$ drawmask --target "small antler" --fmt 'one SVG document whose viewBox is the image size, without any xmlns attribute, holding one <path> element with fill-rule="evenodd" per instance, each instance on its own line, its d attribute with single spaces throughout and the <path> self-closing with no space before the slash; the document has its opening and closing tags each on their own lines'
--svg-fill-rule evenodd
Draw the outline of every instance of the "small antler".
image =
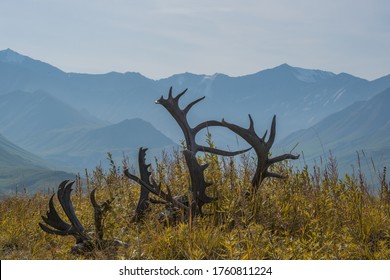
<svg viewBox="0 0 390 280">
<path fill-rule="evenodd" d="M 267 130 L 264 134 L 262 138 L 261 138 L 256 134 L 252 117 L 249 115 L 250 124 L 248 129 L 243 128 L 234 124 L 228 123 L 223 119 L 221 123 L 224 126 L 228 128 L 248 142 L 254 149 L 256 153 L 257 157 L 257 164 L 256 171 L 252 179 L 252 186 L 257 189 L 263 180 L 268 177 L 284 178 L 282 175 L 270 172 L 268 169 L 272 164 L 288 159 L 298 159 L 300 155 L 296 156 L 291 154 L 286 154 L 269 159 L 269 153 L 275 139 L 276 129 L 276 116 L 273 117 L 271 126 L 270 135 L 267 142 L 266 140 Z"/>
<path fill-rule="evenodd" d="M 167 193 L 162 190 L 161 188 L 161 184 L 162 183 L 158 184 L 151 178 L 152 183 L 151 184 L 144 181 L 142 179 L 135 175 L 131 174 L 127 168 L 125 168 L 124 171 L 125 176 L 141 185 L 142 187 L 146 189 L 151 193 L 155 195 L 164 200 L 164 203 L 170 203 L 174 206 L 176 207 L 187 211 L 189 208 L 181 202 L 173 197 L 170 190 L 168 186 L 167 187 Z M 161 203 L 159 200 L 157 203 Z"/>
<path fill-rule="evenodd" d="M 95 248 L 99 249 L 112 248 L 119 246 L 126 246 L 128 245 L 118 240 L 103 240 L 103 227 L 102 220 L 104 215 L 108 210 L 114 198 L 107 200 L 101 204 L 97 204 L 95 195 L 96 188 L 91 192 L 90 197 L 91 202 L 94 208 L 94 213 L 96 234 L 96 238 L 93 243 L 92 238 L 86 233 L 84 228 L 77 217 L 70 197 L 74 181 L 65 180 L 58 186 L 57 196 L 62 208 L 69 220 L 70 224 L 64 221 L 59 215 L 56 209 L 55 209 L 53 200 L 55 194 L 52 195 L 49 202 L 49 211 L 47 211 L 46 216 L 41 216 L 45 224 L 39 223 L 40 228 L 48 233 L 62 236 L 71 235 L 75 237 L 76 241 L 76 245 L 72 248 L 72 252 L 77 254 L 89 252 Z"/>
<path fill-rule="evenodd" d="M 142 219 L 144 217 L 145 213 L 149 208 L 150 202 L 154 201 L 155 200 L 150 201 L 149 195 L 150 191 L 148 189 L 141 186 L 141 190 L 139 200 L 133 217 L 133 221 L 138 221 Z M 146 159 L 145 159 L 147 148 L 140 147 L 142 148 L 139 149 L 138 158 L 139 168 L 141 180 L 146 183 L 146 184 L 151 185 L 149 178 L 150 178 L 151 174 L 149 170 L 150 164 L 146 164 Z"/>
<path fill-rule="evenodd" d="M 69 220 L 71 224 L 68 223 L 62 220 L 55 208 L 53 203 L 54 193 L 51 197 L 49 203 L 49 211 L 47 211 L 46 216 L 42 216 L 43 221 L 49 226 L 44 225 L 46 224 L 39 223 L 40 228 L 48 233 L 53 234 L 65 236 L 66 235 L 70 235 L 74 236 L 76 240 L 76 244 L 90 244 L 91 237 L 86 233 L 84 228 L 78 219 L 75 213 L 73 205 L 71 201 L 70 196 L 74 182 L 75 181 L 69 182 L 69 180 L 65 180 L 60 184 L 57 192 L 57 196 L 62 208 Z"/>
<path fill-rule="evenodd" d="M 112 197 L 112 198 L 107 200 L 101 204 L 96 203 L 96 196 L 95 196 L 97 188 L 94 188 L 90 194 L 90 200 L 92 205 L 94 209 L 94 216 L 96 235 L 98 240 L 103 240 L 103 236 L 104 234 L 103 229 L 103 225 L 102 221 L 104 216 L 109 209 L 110 209 L 110 205 L 115 198 L 116 197 Z"/>
</svg>

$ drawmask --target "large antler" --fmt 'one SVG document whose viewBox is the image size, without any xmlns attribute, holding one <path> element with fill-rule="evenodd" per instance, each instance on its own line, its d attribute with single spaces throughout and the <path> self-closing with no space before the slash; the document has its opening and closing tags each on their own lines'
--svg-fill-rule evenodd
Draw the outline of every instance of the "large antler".
<svg viewBox="0 0 390 280">
<path fill-rule="evenodd" d="M 200 166 L 196 159 L 196 153 L 199 151 L 211 153 L 224 156 L 234 156 L 246 152 L 252 148 L 233 152 L 216 149 L 217 148 L 203 146 L 196 143 L 196 134 L 205 128 L 213 126 L 223 126 L 221 122 L 212 120 L 203 122 L 193 128 L 188 124 L 187 115 L 190 109 L 197 103 L 204 99 L 205 97 L 198 98 L 187 105 L 184 109 L 180 109 L 179 104 L 180 98 L 186 93 L 187 89 L 180 93 L 174 98 L 172 94 L 172 87 L 170 87 L 168 98 L 164 99 L 162 95 L 158 101 L 157 99 L 156 104 L 161 104 L 169 112 L 179 125 L 184 135 L 187 149 L 184 154 L 191 178 L 191 185 L 190 189 L 192 193 L 193 197 L 191 208 L 193 213 L 203 214 L 201 208 L 205 203 L 209 203 L 215 200 L 214 198 L 207 197 L 205 188 L 213 184 L 205 181 L 204 172 L 207 167 L 207 165 Z"/>
<path fill-rule="evenodd" d="M 159 104 L 165 107 L 168 112 L 169 112 L 179 125 L 184 135 L 187 149 L 195 153 L 195 154 L 199 151 L 207 152 L 219 155 L 226 156 L 234 156 L 245 152 L 251 149 L 249 149 L 231 152 L 229 151 L 225 151 L 210 147 L 199 145 L 195 142 L 196 135 L 198 132 L 205 128 L 213 126 L 222 126 L 221 122 L 212 120 L 203 122 L 192 129 L 189 124 L 187 119 L 187 115 L 190 109 L 197 103 L 204 99 L 205 97 L 199 98 L 188 104 L 184 109 L 180 109 L 179 104 L 179 99 L 186 93 L 187 89 L 180 93 L 175 97 L 173 97 L 172 92 L 172 86 L 170 88 L 167 100 L 162 97 L 154 103 Z"/>
<path fill-rule="evenodd" d="M 75 213 L 73 205 L 70 196 L 74 182 L 75 181 L 69 182 L 69 180 L 65 180 L 60 184 L 58 189 L 57 196 L 62 208 L 69 220 L 71 224 L 68 223 L 62 220 L 55 208 L 53 203 L 54 193 L 51 197 L 49 203 L 49 211 L 47 211 L 46 216 L 42 216 L 43 221 L 48 225 L 39 223 L 40 228 L 48 233 L 53 234 L 65 236 L 66 235 L 71 235 L 75 237 L 76 241 L 76 246 L 81 244 L 86 245 L 89 247 L 93 244 L 90 241 L 92 238 L 86 233 L 84 228 L 77 217 Z"/>
<path fill-rule="evenodd" d="M 268 169 L 272 164 L 288 159 L 298 159 L 300 155 L 296 156 L 291 154 L 286 154 L 272 158 L 269 158 L 269 153 L 275 139 L 276 129 L 276 116 L 273 117 L 271 127 L 270 134 L 267 142 L 265 139 L 267 135 L 267 130 L 264 134 L 262 138 L 261 138 L 256 134 L 253 121 L 250 114 L 249 116 L 250 124 L 248 129 L 243 128 L 234 124 L 229 123 L 222 119 L 222 125 L 228 128 L 240 136 L 250 144 L 254 149 L 256 153 L 257 157 L 257 164 L 256 171 L 252 179 L 252 186 L 257 189 L 263 180 L 268 177 L 284 178 L 282 175 L 270 172 Z"/>
</svg>

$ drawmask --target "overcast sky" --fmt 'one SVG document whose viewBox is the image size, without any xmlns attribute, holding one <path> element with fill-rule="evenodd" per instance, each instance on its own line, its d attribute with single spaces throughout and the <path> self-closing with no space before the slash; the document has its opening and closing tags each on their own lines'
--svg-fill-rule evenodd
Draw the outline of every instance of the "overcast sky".
<svg viewBox="0 0 390 280">
<path fill-rule="evenodd" d="M 139 72 L 147 77 L 157 79 L 164 78 L 176 73 L 189 72 L 200 74 L 224 73 L 233 76 L 250 74 L 285 63 L 304 68 L 327 70 L 337 73 L 345 72 L 370 80 L 390 74 L 390 1 L 386 0 L 235 0 L 140 0 L 136 1 L 128 0 L 0 0 L 0 49 L 10 48 L 18 52 L 49 63 L 67 72 L 104 73 L 112 71 L 123 72 Z"/>
</svg>

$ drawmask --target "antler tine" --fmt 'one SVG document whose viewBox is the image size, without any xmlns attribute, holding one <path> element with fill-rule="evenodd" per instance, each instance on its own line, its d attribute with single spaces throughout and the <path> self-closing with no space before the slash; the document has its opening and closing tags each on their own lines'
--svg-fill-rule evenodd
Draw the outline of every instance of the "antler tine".
<svg viewBox="0 0 390 280">
<path fill-rule="evenodd" d="M 233 151 L 234 152 L 222 150 L 215 148 L 199 145 L 197 147 L 198 152 L 199 151 L 206 152 L 218 155 L 225 156 L 229 156 L 229 157 L 244 153 L 252 149 L 251 147 L 243 150 Z"/>
<path fill-rule="evenodd" d="M 168 95 L 169 97 L 167 98 L 171 99 L 172 97 L 172 85 L 169 90 L 169 94 Z"/>
<path fill-rule="evenodd" d="M 100 206 L 101 205 L 97 204 L 96 200 L 95 193 L 97 189 L 98 188 L 95 188 L 91 191 L 90 196 L 90 200 L 94 208 L 99 208 Z"/>
<path fill-rule="evenodd" d="M 205 99 L 205 96 L 204 96 L 202 97 L 201 97 L 193 101 L 186 106 L 183 111 L 185 115 L 187 115 L 189 111 L 194 105 L 198 103 L 204 99 Z"/>
<path fill-rule="evenodd" d="M 268 151 L 269 151 L 273 144 L 275 139 L 276 129 L 276 115 L 274 115 L 272 121 L 271 127 L 270 134 L 269 138 L 266 144 Z"/>
<path fill-rule="evenodd" d="M 65 213 L 72 225 L 72 226 L 76 231 L 81 233 L 85 231 L 84 227 L 82 225 L 78 219 L 75 213 L 74 209 L 70 196 L 72 190 L 72 186 L 74 183 L 74 181 L 67 183 L 70 181 L 65 181 L 60 184 L 57 194 L 60 203 Z"/>
<path fill-rule="evenodd" d="M 96 192 L 97 188 L 95 188 L 91 191 L 90 196 L 90 200 L 93 206 L 94 210 L 94 215 L 95 225 L 96 235 L 99 241 L 103 240 L 103 234 L 104 234 L 103 230 L 103 226 L 102 219 L 103 221 L 103 216 L 107 210 L 108 210 L 110 205 L 115 198 L 116 197 L 112 197 L 112 198 L 107 200 L 101 204 L 96 203 Z"/>
<path fill-rule="evenodd" d="M 54 230 L 48 227 L 41 223 L 39 223 L 40 227 L 46 232 L 53 234 L 62 235 L 70 235 L 69 230 L 71 227 L 71 225 L 62 220 L 55 209 L 53 201 L 55 194 L 53 194 L 50 199 L 49 202 L 49 209 L 46 213 L 46 218 L 45 216 L 41 216 L 44 222 L 56 230 Z"/>
<path fill-rule="evenodd" d="M 174 101 L 178 103 L 180 98 L 187 92 L 188 88 L 185 89 L 185 90 L 180 93 L 175 97 L 172 99 L 176 100 Z M 171 95 L 172 97 L 172 92 Z M 171 88 L 172 90 L 172 87 Z"/>
</svg>

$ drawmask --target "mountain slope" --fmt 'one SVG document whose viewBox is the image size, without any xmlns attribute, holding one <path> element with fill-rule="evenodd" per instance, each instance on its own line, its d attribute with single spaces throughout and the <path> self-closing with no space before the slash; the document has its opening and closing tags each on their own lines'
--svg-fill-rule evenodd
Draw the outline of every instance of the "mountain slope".
<svg viewBox="0 0 390 280">
<path fill-rule="evenodd" d="M 68 145 L 72 139 L 71 135 L 76 133 L 81 130 L 94 128 L 102 126 L 106 124 L 106 122 L 101 121 L 85 113 L 80 112 L 74 109 L 43 91 L 38 91 L 31 93 L 20 91 L 15 91 L 0 96 L 0 132 L 16 144 L 28 150 L 42 155 L 51 150 L 63 145 Z"/>
<path fill-rule="evenodd" d="M 82 169 L 87 168 L 93 169 L 98 165 L 106 166 L 107 153 L 111 153 L 116 162 L 121 162 L 124 155 L 130 158 L 132 165 L 136 163 L 137 154 L 140 147 L 149 148 L 148 157 L 151 158 L 160 154 L 163 149 L 171 149 L 177 146 L 174 142 L 147 122 L 140 119 L 132 119 L 130 120 L 125 120 L 119 123 L 85 131 L 77 135 L 71 145 L 58 152 L 49 154 L 45 158 L 56 162 L 63 165 L 78 167 Z"/>
<path fill-rule="evenodd" d="M 319 156 L 326 157 L 330 149 L 337 159 L 343 171 L 347 171 L 351 164 L 356 164 L 357 160 L 356 151 L 364 151 L 367 158 L 372 158 L 379 168 L 390 163 L 390 112 L 389 108 L 390 100 L 390 88 L 387 89 L 369 100 L 357 102 L 346 108 L 336 113 L 329 116 L 310 128 L 296 132 L 287 137 L 278 143 L 278 147 L 284 147 L 287 151 L 299 142 L 298 150 L 303 151 L 307 161 L 311 162 L 315 160 L 319 161 Z"/>
<path fill-rule="evenodd" d="M 0 95 L 0 131 L 15 143 L 30 151 L 35 153 L 48 160 L 60 168 L 65 168 L 73 172 L 87 168 L 94 168 L 106 159 L 107 152 L 112 152 L 120 162 L 124 151 L 132 154 L 142 146 L 160 151 L 165 147 L 175 146 L 174 142 L 157 130 L 149 123 L 139 119 L 126 120 L 116 124 L 110 125 L 91 116 L 74 109 L 46 92 L 38 91 L 31 93 L 20 91 Z"/>
<path fill-rule="evenodd" d="M 9 141 L 0 134 L 0 195 L 14 193 L 17 188 L 21 189 L 26 188 L 30 193 L 38 190 L 42 190 L 55 187 L 59 182 L 65 179 L 73 179 L 75 175 L 64 172 L 51 170 L 42 159 L 20 148 Z"/>
</svg>

